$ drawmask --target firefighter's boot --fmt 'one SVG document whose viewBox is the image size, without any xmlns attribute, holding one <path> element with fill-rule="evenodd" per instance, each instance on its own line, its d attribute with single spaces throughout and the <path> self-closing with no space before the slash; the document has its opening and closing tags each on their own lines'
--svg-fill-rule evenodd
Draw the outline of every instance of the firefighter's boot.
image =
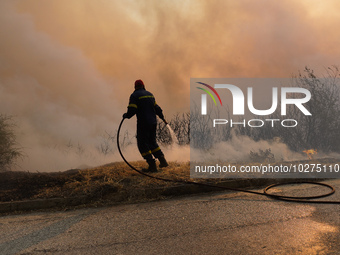
<svg viewBox="0 0 340 255">
<path fill-rule="evenodd" d="M 164 156 L 158 158 L 160 162 L 160 163 L 159 167 L 162 168 L 169 166 L 168 165 L 168 164 Z"/>
<path fill-rule="evenodd" d="M 152 173 L 157 172 L 157 168 L 156 163 L 154 159 L 148 159 L 147 162 L 149 166 L 147 169 L 142 169 L 142 171 L 148 173 Z"/>
</svg>

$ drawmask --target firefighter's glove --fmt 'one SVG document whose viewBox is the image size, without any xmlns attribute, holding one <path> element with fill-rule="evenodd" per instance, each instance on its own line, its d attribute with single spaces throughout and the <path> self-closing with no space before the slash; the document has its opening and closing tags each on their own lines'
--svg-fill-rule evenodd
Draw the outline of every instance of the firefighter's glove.
<svg viewBox="0 0 340 255">
<path fill-rule="evenodd" d="M 127 113 L 124 113 L 123 115 L 123 119 L 129 118 L 127 116 Z"/>
</svg>

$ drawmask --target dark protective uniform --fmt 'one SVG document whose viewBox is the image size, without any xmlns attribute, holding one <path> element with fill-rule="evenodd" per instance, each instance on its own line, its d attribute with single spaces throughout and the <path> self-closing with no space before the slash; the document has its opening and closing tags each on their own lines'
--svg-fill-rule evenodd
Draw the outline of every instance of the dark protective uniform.
<svg viewBox="0 0 340 255">
<path fill-rule="evenodd" d="M 164 116 L 162 112 L 162 109 L 158 106 L 152 93 L 145 90 L 145 88 L 137 88 L 131 95 L 129 101 L 128 110 L 124 117 L 129 118 L 129 119 L 136 114 L 137 116 L 137 142 L 138 148 L 141 154 L 148 162 L 153 159 L 152 154 L 156 158 L 164 157 L 164 155 L 156 141 L 156 131 L 157 123 L 156 114 L 164 121 Z"/>
</svg>

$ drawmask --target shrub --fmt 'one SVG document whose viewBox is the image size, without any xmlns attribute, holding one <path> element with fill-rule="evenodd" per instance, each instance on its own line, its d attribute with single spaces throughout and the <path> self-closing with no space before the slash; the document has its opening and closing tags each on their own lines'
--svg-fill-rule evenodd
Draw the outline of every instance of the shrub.
<svg viewBox="0 0 340 255">
<path fill-rule="evenodd" d="M 16 159 L 17 159 L 23 156 L 19 147 L 17 147 L 16 138 L 14 131 L 13 132 L 14 126 L 11 117 L 6 116 L 0 114 L 0 171 L 2 171 L 9 170 L 11 165 L 13 165 Z"/>
</svg>

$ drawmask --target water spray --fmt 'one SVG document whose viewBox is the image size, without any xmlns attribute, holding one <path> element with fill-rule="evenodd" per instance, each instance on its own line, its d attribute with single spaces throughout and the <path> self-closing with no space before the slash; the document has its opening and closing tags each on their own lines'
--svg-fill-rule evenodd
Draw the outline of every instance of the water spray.
<svg viewBox="0 0 340 255">
<path fill-rule="evenodd" d="M 164 119 L 162 119 L 162 120 L 167 128 L 170 134 L 171 139 L 172 143 L 176 143 L 174 144 L 179 145 L 179 142 L 176 135 L 174 131 L 171 127 L 169 123 Z"/>
<path fill-rule="evenodd" d="M 121 128 L 124 121 L 124 117 L 119 126 L 117 133 L 117 147 L 120 154 L 125 163 L 134 171 L 149 178 L 160 180 L 165 182 L 169 182 L 186 184 L 195 185 L 213 188 L 223 190 L 227 190 L 240 192 L 253 194 L 257 195 L 266 196 L 273 199 L 281 200 L 291 202 L 303 203 L 326 204 L 340 204 L 340 201 L 330 201 L 328 200 L 322 201 L 319 200 L 317 201 L 311 199 L 323 198 L 331 195 L 335 193 L 335 189 L 330 185 L 323 183 L 310 181 L 290 182 L 275 184 L 269 186 L 264 189 L 263 193 L 254 191 L 241 189 L 237 188 L 225 187 L 217 185 L 206 183 L 200 183 L 192 181 L 168 179 L 148 174 L 141 171 L 137 169 L 128 162 L 125 158 L 121 150 L 119 141 L 119 137 Z M 283 185 L 291 185 L 293 184 L 310 184 L 327 187 L 330 191 L 328 193 L 315 196 L 284 196 L 267 193 L 271 188 Z M 167 122 L 163 119 L 164 123 L 168 128 L 170 132 L 173 131 Z"/>
</svg>

